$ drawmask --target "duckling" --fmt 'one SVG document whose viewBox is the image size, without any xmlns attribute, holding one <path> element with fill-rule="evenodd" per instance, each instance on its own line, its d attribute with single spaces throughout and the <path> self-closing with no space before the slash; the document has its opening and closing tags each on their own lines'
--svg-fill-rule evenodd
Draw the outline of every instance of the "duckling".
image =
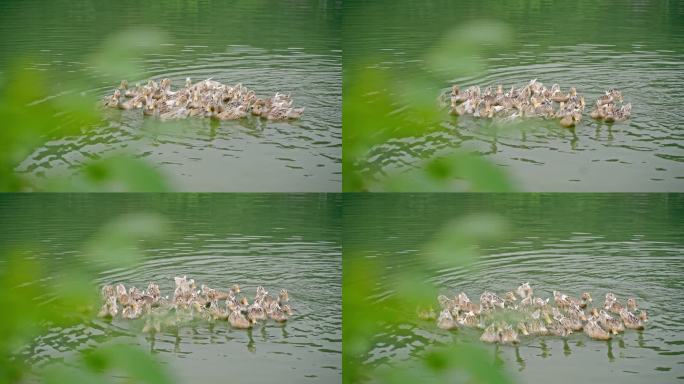
<svg viewBox="0 0 684 384">
<path fill-rule="evenodd" d="M 615 121 L 620 122 L 624 121 L 630 118 L 631 116 L 631 103 L 629 103 L 623 106 L 614 113 L 614 117 Z"/>
<path fill-rule="evenodd" d="M 135 319 L 139 317 L 141 315 L 142 311 L 140 305 L 136 302 L 134 301 L 128 305 L 123 309 L 122 313 L 122 317 L 125 319 Z"/>
<path fill-rule="evenodd" d="M 228 317 L 228 321 L 233 328 L 242 329 L 248 329 L 252 327 L 254 323 L 254 320 L 250 320 L 242 314 L 242 312 L 238 310 L 234 310 L 236 311 L 232 311 Z"/>
<path fill-rule="evenodd" d="M 560 103 L 563 102 L 567 102 L 570 98 L 571 95 L 569 93 L 564 95 L 561 92 L 559 88 L 551 97 L 550 99 L 554 102 Z"/>
<path fill-rule="evenodd" d="M 479 320 L 477 316 L 474 312 L 470 311 L 466 311 L 468 312 L 463 312 L 461 316 L 458 319 L 458 323 L 463 326 L 470 327 L 474 327 L 478 326 L 479 322 Z"/>
<path fill-rule="evenodd" d="M 119 89 L 116 89 L 113 95 L 105 98 L 104 105 L 107 107 L 113 108 L 117 108 L 120 102 L 121 93 Z"/>
<path fill-rule="evenodd" d="M 505 305 L 505 301 L 493 292 L 486 291 L 480 296 L 481 307 L 484 308 L 492 309 L 496 307 L 503 309 Z"/>
<path fill-rule="evenodd" d="M 111 285 L 107 284 L 101 288 L 101 295 L 102 299 L 106 300 L 110 297 L 116 297 L 117 293 L 115 287 Z"/>
<path fill-rule="evenodd" d="M 550 335 L 552 335 L 562 337 L 566 337 L 572 334 L 573 332 L 572 330 L 567 328 L 559 321 L 554 321 L 546 327 Z"/>
<path fill-rule="evenodd" d="M 418 307 L 417 310 L 417 315 L 420 320 L 427 321 L 431 321 L 436 319 L 437 317 L 436 313 L 433 308 L 430 306 L 428 307 Z"/>
<path fill-rule="evenodd" d="M 296 119 L 300 119 L 305 109 L 306 108 L 303 107 L 299 108 L 291 108 L 287 110 L 286 114 L 287 118 L 291 120 Z"/>
<path fill-rule="evenodd" d="M 472 302 L 467 295 L 463 291 L 456 296 L 454 300 L 457 306 L 462 310 L 466 312 L 472 312 L 477 316 L 480 312 L 480 306 Z"/>
<path fill-rule="evenodd" d="M 627 308 L 628 310 L 633 312 L 637 310 L 637 303 L 635 298 L 631 298 L 631 297 L 627 299 Z"/>
<path fill-rule="evenodd" d="M 610 332 L 614 334 L 621 332 L 623 332 L 625 328 L 621 320 L 613 317 L 608 314 L 605 310 L 601 310 L 598 317 L 599 323 L 605 330 Z"/>
<path fill-rule="evenodd" d="M 454 301 L 450 299 L 445 295 L 440 295 L 436 298 L 442 310 L 450 310 L 455 307 L 455 305 Z"/>
<path fill-rule="evenodd" d="M 104 304 L 101 308 L 97 315 L 98 317 L 103 318 L 115 318 L 118 312 L 117 299 L 115 295 L 107 296 Z"/>
<path fill-rule="evenodd" d="M 611 88 L 605 93 L 611 96 L 614 100 L 621 101 L 623 100 L 623 97 L 621 91 L 617 89 L 613 88 Z"/>
<path fill-rule="evenodd" d="M 624 327 L 626 328 L 639 330 L 643 330 L 644 328 L 642 320 L 631 312 L 626 308 L 622 308 L 620 315 L 621 318 L 624 323 Z"/>
<path fill-rule="evenodd" d="M 215 115 L 212 115 L 212 117 L 215 116 L 220 120 L 237 120 L 246 117 L 247 113 L 244 106 L 241 105 L 235 108 L 230 108 L 223 111 Z"/>
<path fill-rule="evenodd" d="M 648 320 L 648 315 L 647 311 L 642 309 L 642 310 L 639 311 L 639 317 L 642 321 L 643 322 L 647 322 Z"/>
<path fill-rule="evenodd" d="M 248 313 L 248 317 L 256 321 L 259 320 L 266 320 L 268 317 L 266 312 L 262 306 L 260 301 L 255 301 L 249 308 Z"/>
<path fill-rule="evenodd" d="M 507 324 L 501 329 L 500 334 L 500 342 L 504 344 L 518 344 L 519 342 L 518 334 L 515 329 L 514 329 L 508 324 Z"/>
<path fill-rule="evenodd" d="M 278 302 L 280 304 L 281 304 L 289 302 L 289 293 L 287 289 L 282 289 L 279 291 Z"/>
<path fill-rule="evenodd" d="M 604 105 L 610 104 L 614 102 L 614 99 L 612 95 L 607 91 L 605 94 L 600 96 L 597 100 L 597 105 L 601 106 Z"/>
<path fill-rule="evenodd" d="M 590 117 L 595 120 L 602 120 L 606 117 L 605 116 L 602 111 L 602 107 L 601 109 L 598 105 L 590 112 Z"/>
<path fill-rule="evenodd" d="M 537 308 L 543 309 L 548 307 L 549 299 L 550 298 L 545 299 L 545 300 L 541 298 L 537 297 L 539 298 L 535 298 L 533 302 L 534 306 Z"/>
<path fill-rule="evenodd" d="M 565 128 L 571 128 L 576 126 L 576 115 L 572 114 L 567 114 L 562 117 L 559 124 Z"/>
<path fill-rule="evenodd" d="M 572 331 L 581 330 L 582 328 L 582 324 L 580 320 L 576 318 L 567 317 L 562 314 L 557 308 L 553 308 L 553 319 L 561 325 L 562 327 Z"/>
<path fill-rule="evenodd" d="M 541 317 L 541 311 L 538 309 L 531 314 L 531 318 L 528 324 L 528 330 L 531 335 L 539 335 L 543 336 L 548 334 L 549 332 L 544 323 Z"/>
<path fill-rule="evenodd" d="M 596 320 L 592 318 L 587 323 L 584 327 L 584 331 L 587 335 L 593 339 L 602 340 L 608 340 L 611 338 L 611 334 L 605 330 L 598 324 Z"/>
<path fill-rule="evenodd" d="M 583 309 L 587 307 L 589 303 L 591 303 L 594 301 L 593 300 L 589 292 L 583 292 L 580 299 L 579 307 Z"/>
<path fill-rule="evenodd" d="M 457 323 L 455 322 L 450 310 L 445 308 L 440 313 L 439 317 L 437 321 L 437 325 L 440 329 L 449 330 L 457 328 Z"/>
<path fill-rule="evenodd" d="M 610 292 L 605 295 L 604 309 L 608 310 L 613 313 L 618 314 L 620 313 L 623 307 L 622 306 L 618 301 L 616 296 L 612 293 Z"/>
<path fill-rule="evenodd" d="M 571 303 L 568 296 L 558 291 L 553 290 L 553 294 L 555 303 L 559 308 L 565 308 L 569 307 Z"/>
<path fill-rule="evenodd" d="M 529 307 L 533 306 L 534 302 L 534 300 L 532 296 L 530 295 L 531 296 L 524 297 L 521 301 L 520 305 L 524 308 L 525 307 Z"/>
<path fill-rule="evenodd" d="M 495 324 L 490 324 L 490 325 L 486 327 L 483 333 L 480 338 L 481 341 L 489 343 L 494 343 L 500 341 L 500 333 Z"/>
<path fill-rule="evenodd" d="M 275 322 L 282 323 L 287 321 L 288 319 L 287 315 L 283 309 L 278 306 L 270 313 L 269 317 L 275 321 Z"/>
<path fill-rule="evenodd" d="M 512 308 L 514 309 L 516 308 L 516 304 L 517 298 L 513 292 L 509 291 L 505 293 L 504 298 L 504 306 L 508 308 Z"/>
<path fill-rule="evenodd" d="M 516 331 L 525 336 L 529 336 L 530 334 L 528 330 L 527 326 L 524 321 L 519 321 L 516 326 Z"/>
</svg>

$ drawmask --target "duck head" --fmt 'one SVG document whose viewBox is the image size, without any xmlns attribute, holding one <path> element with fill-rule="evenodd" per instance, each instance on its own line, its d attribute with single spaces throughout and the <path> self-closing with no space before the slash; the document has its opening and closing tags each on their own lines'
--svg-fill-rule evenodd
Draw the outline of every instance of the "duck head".
<svg viewBox="0 0 684 384">
<path fill-rule="evenodd" d="M 637 308 L 637 303 L 635 298 L 628 298 L 627 301 L 627 308 L 631 311 L 635 311 Z"/>
</svg>

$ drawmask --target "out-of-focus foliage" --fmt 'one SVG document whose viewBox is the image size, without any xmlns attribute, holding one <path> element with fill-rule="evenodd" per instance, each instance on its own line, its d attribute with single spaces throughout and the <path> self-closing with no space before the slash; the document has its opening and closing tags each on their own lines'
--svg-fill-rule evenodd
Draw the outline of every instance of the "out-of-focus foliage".
<svg viewBox="0 0 684 384">
<path fill-rule="evenodd" d="M 375 65 L 373 58 L 348 64 L 351 68 L 345 69 L 343 93 L 343 118 L 344 124 L 343 147 L 344 191 L 509 191 L 513 188 L 510 181 L 502 170 L 483 157 L 461 151 L 427 160 L 410 170 L 380 175 L 365 168 L 364 163 L 371 148 L 394 139 L 422 136 L 438 128 L 443 121 L 450 118 L 445 111 L 440 109 L 436 99 L 444 86 L 445 79 L 476 74 L 484 69 L 480 54 L 485 49 L 506 44 L 510 31 L 501 23 L 478 21 L 453 29 L 424 53 L 425 71 L 421 72 L 391 74 Z"/>
<path fill-rule="evenodd" d="M 457 376 L 464 382 L 491 383 L 506 383 L 511 382 L 502 367 L 493 364 L 492 355 L 478 345 L 465 341 L 450 345 L 431 345 L 415 359 L 389 363 L 379 368 L 368 362 L 369 354 L 376 346 L 380 334 L 407 324 L 418 324 L 417 310 L 436 302 L 438 288 L 430 282 L 434 270 L 443 268 L 468 267 L 479 255 L 479 249 L 506 236 L 508 232 L 507 223 L 497 216 L 479 214 L 461 217 L 446 224 L 422 246 L 420 263 L 397 270 L 389 257 L 368 257 L 358 245 L 345 251 L 343 278 L 343 305 L 345 313 L 343 324 L 343 379 L 344 383 L 375 382 L 400 383 L 453 382 Z M 379 301 L 372 297 L 379 285 L 385 291 L 393 291 L 392 295 Z M 345 225 L 354 225 L 352 220 Z"/>
<path fill-rule="evenodd" d="M 21 351 L 37 337 L 56 327 L 69 327 L 91 319 L 96 315 L 99 302 L 98 289 L 92 282 L 96 275 L 105 268 L 118 267 L 126 268 L 134 266 L 142 260 L 144 254 L 138 249 L 139 241 L 160 239 L 167 225 L 162 217 L 141 213 L 119 217 L 103 227 L 97 234 L 84 245 L 79 261 L 70 265 L 68 269 L 53 266 L 41 257 L 39 249 L 30 244 L 25 249 L 10 251 L 2 256 L 4 261 L 0 270 L 0 305 L 3 309 L 3 314 L 0 318 L 0 336 L 3 341 L 0 345 L 0 383 L 19 383 L 39 377 L 47 383 L 79 383 L 108 382 L 113 375 L 128 377 L 132 382 L 147 383 L 172 383 L 171 377 L 155 358 L 138 348 L 128 344 L 112 344 L 81 352 L 75 364 L 65 365 L 59 362 L 51 363 L 43 368 L 36 368 L 22 358 Z"/>
<path fill-rule="evenodd" d="M 3 125 L 0 136 L 0 191 L 133 191 L 137 192 L 168 191 L 170 187 L 164 176 L 146 161 L 132 158 L 124 154 L 101 158 L 87 162 L 75 169 L 73 175 L 45 181 L 30 175 L 15 172 L 17 166 L 38 147 L 51 140 L 80 134 L 103 121 L 102 110 L 97 104 L 101 102 L 81 90 L 93 88 L 87 85 L 88 79 L 83 79 L 77 82 L 50 82 L 42 72 L 30 70 L 27 62 L 19 62 L 5 75 L 0 83 L 0 119 Z M 144 73 L 139 57 L 143 54 L 160 50 L 165 35 L 157 31 L 136 29 L 114 34 L 104 42 L 101 48 L 89 56 L 89 63 L 98 75 L 114 82 L 134 74 Z"/>
</svg>

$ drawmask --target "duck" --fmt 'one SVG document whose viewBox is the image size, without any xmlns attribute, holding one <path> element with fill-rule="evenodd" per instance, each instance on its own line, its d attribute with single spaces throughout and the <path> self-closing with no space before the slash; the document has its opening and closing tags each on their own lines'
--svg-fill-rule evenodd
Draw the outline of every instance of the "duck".
<svg viewBox="0 0 684 384">
<path fill-rule="evenodd" d="M 470 311 L 464 311 L 459 317 L 457 320 L 458 324 L 468 327 L 477 327 L 479 324 L 479 320 L 477 316 L 474 312 Z"/>
<path fill-rule="evenodd" d="M 580 319 L 575 317 L 567 317 L 562 314 L 557 308 L 553 308 L 553 319 L 557 322 L 563 327 L 571 331 L 577 331 L 582 329 L 582 323 Z"/>
<path fill-rule="evenodd" d="M 229 314 L 228 319 L 229 323 L 233 328 L 242 329 L 248 329 L 253 327 L 254 321 L 249 319 L 239 310 L 234 310 Z"/>
<path fill-rule="evenodd" d="M 590 117 L 595 120 L 603 120 L 605 117 L 604 112 L 603 114 L 602 108 L 598 105 L 596 105 L 594 109 L 590 112 Z"/>
<path fill-rule="evenodd" d="M 575 117 L 573 114 L 565 114 L 560 120 L 560 125 L 564 127 L 565 128 L 571 128 L 576 126 L 576 122 Z"/>
<path fill-rule="evenodd" d="M 272 120 L 292 120 L 299 119 L 304 115 L 305 107 L 294 107 L 292 97 L 288 94 L 277 92 L 273 97 L 266 99 L 257 97 L 256 92 L 245 87 L 241 84 L 229 86 L 210 79 L 193 84 L 191 78 L 186 78 L 185 87 L 177 90 L 172 90 L 172 81 L 168 78 L 164 78 L 158 83 L 151 79 L 145 85 L 141 86 L 137 83 L 134 89 L 129 88 L 127 80 L 123 80 L 118 88 L 114 89 L 114 94 L 105 98 L 103 103 L 106 107 L 122 109 L 142 109 L 144 115 L 158 117 L 164 120 L 201 116 L 208 117 L 218 120 L 235 120 L 244 118 L 248 115 L 260 116 Z M 125 96 L 128 100 L 122 100 L 122 91 Z M 213 104 L 214 110 L 208 110 Z"/>
<path fill-rule="evenodd" d="M 619 314 L 621 311 L 623 307 L 618 301 L 616 296 L 613 293 L 609 292 L 605 295 L 604 309 L 609 311 L 615 314 Z"/>
<path fill-rule="evenodd" d="M 485 291 L 480 297 L 480 304 L 482 308 L 487 309 L 492 309 L 497 307 L 500 308 L 504 308 L 505 304 L 504 300 L 494 293 L 489 291 Z"/>
<path fill-rule="evenodd" d="M 621 320 L 613 317 L 608 314 L 605 310 L 601 310 L 598 314 L 599 323 L 605 330 L 614 334 L 617 334 L 624 331 L 625 328 Z"/>
<path fill-rule="evenodd" d="M 142 313 L 142 311 L 141 307 L 137 302 L 133 301 L 128 305 L 123 308 L 122 313 L 122 317 L 125 319 L 135 319 L 139 317 Z"/>
<path fill-rule="evenodd" d="M 484 329 L 484 331 L 480 338 L 481 341 L 489 343 L 494 343 L 500 341 L 500 334 L 498 329 L 496 325 L 492 323 Z"/>
<path fill-rule="evenodd" d="M 416 311 L 417 312 L 417 316 L 420 320 L 427 321 L 432 321 L 436 319 L 437 315 L 433 308 L 434 307 L 429 306 L 427 307 L 418 307 Z"/>
<path fill-rule="evenodd" d="M 571 302 L 568 296 L 558 291 L 553 290 L 554 303 L 560 308 L 566 308 L 570 306 Z"/>
<path fill-rule="evenodd" d="M 504 344 L 519 344 L 519 339 L 518 334 L 514 328 L 511 325 L 507 324 L 500 330 L 500 342 Z"/>
<path fill-rule="evenodd" d="M 230 108 L 226 109 L 219 113 L 212 115 L 212 119 L 214 116 L 219 120 L 238 120 L 246 116 L 247 114 L 246 108 L 241 105 L 234 108 Z"/>
<path fill-rule="evenodd" d="M 544 323 L 541 317 L 541 311 L 538 309 L 531 313 L 531 318 L 528 323 L 528 332 L 532 335 L 539 335 L 543 336 L 548 334 L 549 332 Z"/>
<path fill-rule="evenodd" d="M 627 309 L 630 311 L 637 311 L 638 309 L 636 298 L 631 297 L 629 298 L 628 298 L 626 303 L 627 305 Z"/>
<path fill-rule="evenodd" d="M 460 292 L 454 299 L 455 302 L 459 309 L 465 312 L 472 312 L 476 315 L 480 315 L 480 306 L 472 302 L 469 298 L 465 292 Z"/>
<path fill-rule="evenodd" d="M 509 291 L 504 294 L 504 306 L 507 308 L 511 308 L 515 309 L 516 307 L 517 298 L 514 292 L 510 291 Z"/>
<path fill-rule="evenodd" d="M 629 104 L 624 105 L 614 113 L 614 119 L 616 122 L 620 122 L 625 121 L 631 117 L 631 110 L 632 108 L 631 103 L 627 103 Z"/>
<path fill-rule="evenodd" d="M 645 329 L 642 321 L 639 317 L 635 315 L 626 308 L 622 308 L 620 315 L 621 318 L 624 323 L 624 327 L 630 329 L 641 330 Z"/>
<path fill-rule="evenodd" d="M 97 316 L 101 318 L 115 318 L 118 312 L 117 300 L 115 294 L 110 296 L 106 297 L 106 301 L 99 311 Z"/>
<path fill-rule="evenodd" d="M 453 317 L 451 311 L 446 308 L 441 311 L 437 321 L 438 328 L 445 330 L 451 330 L 457 328 L 457 324 Z"/>
<path fill-rule="evenodd" d="M 592 318 L 592 319 L 588 320 L 584 327 L 584 333 L 588 335 L 590 338 L 598 340 L 611 340 L 611 334 L 601 327 L 597 322 L 597 320 Z"/>
<path fill-rule="evenodd" d="M 257 321 L 260 320 L 265 320 L 268 318 L 267 314 L 265 310 L 262 306 L 260 301 L 256 301 L 249 307 L 248 312 L 248 316 L 249 318 Z"/>
<path fill-rule="evenodd" d="M 528 330 L 527 326 L 525 322 L 521 320 L 521 321 L 518 322 L 516 326 L 516 331 L 525 336 L 529 336 L 530 334 Z"/>
<path fill-rule="evenodd" d="M 275 321 L 275 322 L 282 323 L 287 321 L 288 319 L 287 313 L 278 304 L 273 311 L 269 314 L 269 317 Z"/>
<path fill-rule="evenodd" d="M 547 326 L 548 333 L 555 336 L 562 337 L 566 337 L 572 334 L 573 332 L 571 329 L 567 328 L 559 321 L 553 321 L 552 323 Z"/>
</svg>

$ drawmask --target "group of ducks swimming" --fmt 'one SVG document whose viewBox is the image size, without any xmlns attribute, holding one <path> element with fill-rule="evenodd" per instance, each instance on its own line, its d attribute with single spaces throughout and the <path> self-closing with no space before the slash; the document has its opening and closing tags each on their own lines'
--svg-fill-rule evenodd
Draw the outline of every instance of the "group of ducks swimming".
<svg viewBox="0 0 684 384">
<path fill-rule="evenodd" d="M 584 96 L 579 95 L 573 86 L 567 93 L 563 92 L 558 84 L 553 84 L 551 88 L 547 88 L 540 82 L 534 79 L 520 89 L 513 87 L 508 91 L 504 91 L 503 85 L 499 84 L 496 88 L 488 87 L 483 91 L 477 86 L 472 86 L 462 91 L 458 85 L 453 85 L 450 93 L 444 93 L 440 99 L 443 106 L 448 106 L 452 115 L 472 115 L 476 117 L 497 118 L 512 120 L 522 117 L 540 117 L 550 119 L 559 119 L 561 126 L 568 128 L 573 127 L 581 121 L 585 108 L 585 101 Z M 590 114 L 591 118 L 609 123 L 624 121 L 631 117 L 631 104 L 622 104 L 623 100 L 622 93 L 616 89 L 610 89 L 597 99 Z"/>
<path fill-rule="evenodd" d="M 503 298 L 492 292 L 486 291 L 481 295 L 479 304 L 473 303 L 463 291 L 452 299 L 444 295 L 437 296 L 441 311 L 438 317 L 431 309 L 420 311 L 418 315 L 425 320 L 433 320 L 437 317 L 437 326 L 442 329 L 449 330 L 461 327 L 477 327 L 485 330 L 479 340 L 491 343 L 515 344 L 519 342 L 519 335 L 549 335 L 565 337 L 574 332 L 582 331 L 593 339 L 606 340 L 626 329 L 644 329 L 644 324 L 648 319 L 647 311 L 638 309 L 636 298 L 628 298 L 624 307 L 613 293 L 606 293 L 603 308 L 587 308 L 593 302 L 590 293 L 584 292 L 578 299 L 556 291 L 553 292 L 554 305 L 550 304 L 548 299 L 533 296 L 533 290 L 529 283 L 523 283 L 515 291 L 506 292 Z"/>
<path fill-rule="evenodd" d="M 137 84 L 130 88 L 128 82 L 124 79 L 112 95 L 105 97 L 104 106 L 126 110 L 135 109 L 142 109 L 144 115 L 154 116 L 163 120 L 182 119 L 195 116 L 206 117 L 216 120 L 236 120 L 252 115 L 274 121 L 295 119 L 299 119 L 304 111 L 304 107 L 293 107 L 293 100 L 289 94 L 277 93 L 273 96 L 268 98 L 257 97 L 256 93 L 241 84 L 231 86 L 209 79 L 198 82 L 193 84 L 190 78 L 186 79 L 184 88 L 172 91 L 170 79 L 164 78 L 158 83 L 150 79 L 146 85 Z"/>
<path fill-rule="evenodd" d="M 126 288 L 123 284 L 103 286 L 101 291 L 104 302 L 97 317 L 114 318 L 120 313 L 122 318 L 129 319 L 145 318 L 144 332 L 160 332 L 162 325 L 173 326 L 198 317 L 209 321 L 226 320 L 235 328 L 242 329 L 250 328 L 259 321 L 271 319 L 279 323 L 284 323 L 292 313 L 289 303 L 289 295 L 287 289 L 281 289 L 277 297 L 273 297 L 261 286 L 257 287 L 255 297 L 251 305 L 246 297 L 236 297 L 241 291 L 239 285 L 235 284 L 226 292 L 210 288 L 204 284 L 198 290 L 194 280 L 184 277 L 175 277 L 175 289 L 172 301 L 168 296 L 162 296 L 158 284 L 150 282 L 146 290 L 140 290 L 135 287 Z"/>
</svg>

